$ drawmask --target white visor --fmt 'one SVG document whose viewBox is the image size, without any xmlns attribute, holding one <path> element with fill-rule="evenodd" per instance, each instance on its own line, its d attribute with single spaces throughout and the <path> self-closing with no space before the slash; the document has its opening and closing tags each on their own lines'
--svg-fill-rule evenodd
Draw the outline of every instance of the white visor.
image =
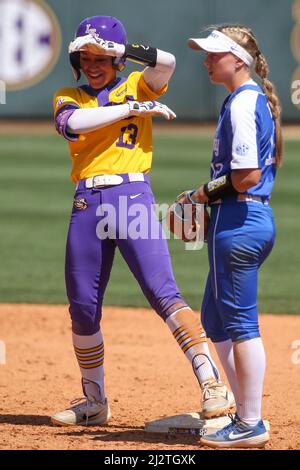
<svg viewBox="0 0 300 470">
<path fill-rule="evenodd" d="M 188 46 L 195 50 L 203 50 L 207 52 L 220 53 L 230 52 L 244 61 L 245 64 L 250 67 L 254 61 L 253 57 L 242 47 L 237 43 L 226 35 L 219 31 L 213 30 L 207 38 L 190 38 L 188 41 Z"/>
</svg>

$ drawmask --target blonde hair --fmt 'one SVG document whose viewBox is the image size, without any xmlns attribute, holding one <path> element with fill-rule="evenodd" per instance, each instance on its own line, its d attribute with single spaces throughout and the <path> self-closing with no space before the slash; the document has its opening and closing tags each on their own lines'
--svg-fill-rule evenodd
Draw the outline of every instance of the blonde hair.
<svg viewBox="0 0 300 470">
<path fill-rule="evenodd" d="M 261 52 L 254 34 L 251 29 L 245 26 L 229 24 L 230 25 L 221 25 L 214 28 L 226 35 L 232 39 L 241 46 L 256 60 L 255 69 L 256 74 L 261 78 L 263 90 L 267 98 L 268 102 L 275 124 L 275 131 L 276 135 L 275 146 L 275 152 L 274 156 L 276 161 L 276 166 L 281 167 L 283 156 L 283 142 L 280 117 L 281 113 L 281 108 L 279 99 L 274 84 L 268 79 L 269 71 L 269 67 L 266 58 Z"/>
</svg>

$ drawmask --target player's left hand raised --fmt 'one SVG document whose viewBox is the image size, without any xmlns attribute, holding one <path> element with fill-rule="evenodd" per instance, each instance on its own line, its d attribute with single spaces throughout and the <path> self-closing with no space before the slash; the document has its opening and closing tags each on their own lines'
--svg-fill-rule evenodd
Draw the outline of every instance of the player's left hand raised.
<svg viewBox="0 0 300 470">
<path fill-rule="evenodd" d="M 125 47 L 123 44 L 119 44 L 112 41 L 107 41 L 89 34 L 81 37 L 76 38 L 69 46 L 69 53 L 77 52 L 82 51 L 88 51 L 95 54 L 100 55 L 106 55 L 114 57 L 122 57 L 125 52 Z"/>
<path fill-rule="evenodd" d="M 172 120 L 176 118 L 176 114 L 169 108 L 165 105 L 156 101 L 146 101 L 142 102 L 136 101 L 128 101 L 128 103 L 130 110 L 129 116 L 161 116 L 168 120 Z"/>
</svg>

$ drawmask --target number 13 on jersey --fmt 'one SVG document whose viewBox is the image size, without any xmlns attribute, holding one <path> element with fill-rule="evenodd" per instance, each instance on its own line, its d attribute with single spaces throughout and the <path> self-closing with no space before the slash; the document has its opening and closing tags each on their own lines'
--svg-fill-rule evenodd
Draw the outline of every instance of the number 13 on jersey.
<svg viewBox="0 0 300 470">
<path fill-rule="evenodd" d="M 128 149 L 133 149 L 135 146 L 137 138 L 138 131 L 138 127 L 134 124 L 129 124 L 128 126 L 124 127 L 121 128 L 121 134 L 117 143 L 116 144 L 117 147 L 124 147 Z"/>
</svg>

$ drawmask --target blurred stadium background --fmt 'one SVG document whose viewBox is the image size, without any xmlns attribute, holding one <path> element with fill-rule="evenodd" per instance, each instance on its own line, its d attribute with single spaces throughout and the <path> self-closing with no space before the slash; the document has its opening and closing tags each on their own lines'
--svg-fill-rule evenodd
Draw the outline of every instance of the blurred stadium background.
<svg viewBox="0 0 300 470">
<path fill-rule="evenodd" d="M 273 199 L 273 206 L 277 222 L 278 236 L 276 247 L 261 271 L 259 295 L 260 311 L 276 313 L 300 313 L 300 286 L 299 212 L 300 136 L 298 126 L 300 108 L 292 102 L 293 84 L 300 76 L 300 1 L 290 0 L 241 0 L 189 0 L 185 2 L 170 0 L 157 1 L 112 0 L 108 2 L 93 0 L 84 3 L 78 0 L 0 0 L 0 147 L 1 169 L 0 175 L 1 227 L 0 302 L 45 303 L 66 303 L 64 284 L 64 255 L 65 241 L 74 188 L 69 179 L 70 162 L 66 143 L 52 129 L 52 95 L 58 87 L 74 85 L 68 61 L 67 47 L 79 22 L 85 17 L 99 14 L 116 16 L 126 25 L 129 41 L 148 43 L 174 53 L 177 59 L 177 68 L 169 89 L 163 101 L 175 110 L 179 118 L 177 123 L 155 126 L 154 163 L 151 180 L 158 202 L 171 202 L 179 191 L 196 186 L 208 178 L 213 130 L 213 126 L 225 94 L 221 87 L 214 87 L 208 82 L 201 56 L 186 48 L 187 37 L 200 35 L 206 25 L 230 22 L 245 23 L 253 29 L 269 62 L 272 80 L 276 83 L 283 107 L 283 119 L 286 127 L 285 164 L 279 173 Z M 193 307 L 199 310 L 208 268 L 206 248 L 198 252 L 185 251 L 182 242 L 171 240 L 170 245 L 175 274 L 182 292 Z M 123 260 L 117 256 L 105 301 L 109 305 L 135 306 L 147 304 Z M 128 74 L 134 67 L 130 65 L 125 69 Z"/>
</svg>

